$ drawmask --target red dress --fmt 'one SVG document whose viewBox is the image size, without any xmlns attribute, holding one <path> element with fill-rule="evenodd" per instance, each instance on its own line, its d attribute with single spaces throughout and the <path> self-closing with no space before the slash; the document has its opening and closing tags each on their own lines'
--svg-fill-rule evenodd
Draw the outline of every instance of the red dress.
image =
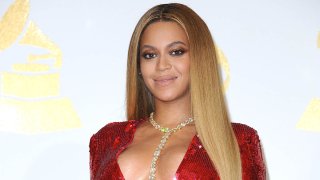
<svg viewBox="0 0 320 180">
<path fill-rule="evenodd" d="M 124 122 L 115 122 L 107 124 L 91 137 L 90 142 L 90 172 L 91 180 L 120 180 L 124 179 L 123 175 L 117 162 L 117 158 L 122 151 L 132 142 L 136 128 L 144 120 L 132 120 Z M 266 180 L 266 172 L 261 150 L 259 138 L 256 131 L 247 125 L 236 123 L 232 123 L 233 128 L 239 144 L 242 163 L 242 179 L 247 180 Z M 203 180 L 210 179 L 219 179 L 214 167 L 213 167 L 208 155 L 202 145 L 199 138 L 195 135 L 192 140 L 184 157 L 175 174 L 176 179 L 182 179 L 187 180 L 192 179 L 199 179 Z"/>
</svg>

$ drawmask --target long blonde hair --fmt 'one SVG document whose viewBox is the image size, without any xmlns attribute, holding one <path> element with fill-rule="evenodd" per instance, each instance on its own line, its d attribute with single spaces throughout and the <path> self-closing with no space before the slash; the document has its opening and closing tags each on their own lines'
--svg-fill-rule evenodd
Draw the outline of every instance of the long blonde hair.
<svg viewBox="0 0 320 180">
<path fill-rule="evenodd" d="M 168 4 L 161 4 L 154 7 L 147 11 L 141 18 L 136 26 L 131 38 L 128 54 L 127 69 L 126 99 L 127 103 L 127 118 L 139 120 L 148 116 L 154 109 L 153 99 L 139 74 L 139 46 L 140 38 L 144 30 L 149 24 L 159 21 L 172 21 L 178 23 L 185 31 L 189 40 L 190 58 L 190 81 L 191 103 L 192 114 L 195 119 L 195 126 L 200 139 L 221 179 L 224 180 L 236 180 L 241 179 L 242 174 L 240 154 L 238 144 L 231 125 L 228 115 L 224 96 L 220 70 L 218 65 L 216 52 L 214 43 L 210 32 L 204 21 L 191 9 L 183 4 L 174 3 Z"/>
</svg>

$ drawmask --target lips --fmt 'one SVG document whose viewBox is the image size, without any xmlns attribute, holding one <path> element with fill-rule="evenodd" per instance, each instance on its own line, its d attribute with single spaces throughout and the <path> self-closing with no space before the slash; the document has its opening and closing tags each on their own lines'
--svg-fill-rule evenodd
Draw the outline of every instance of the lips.
<svg viewBox="0 0 320 180">
<path fill-rule="evenodd" d="M 175 76 L 162 76 L 155 78 L 154 81 L 156 84 L 157 85 L 162 86 L 166 86 L 174 82 L 175 78 L 176 79 L 178 78 Z"/>
</svg>

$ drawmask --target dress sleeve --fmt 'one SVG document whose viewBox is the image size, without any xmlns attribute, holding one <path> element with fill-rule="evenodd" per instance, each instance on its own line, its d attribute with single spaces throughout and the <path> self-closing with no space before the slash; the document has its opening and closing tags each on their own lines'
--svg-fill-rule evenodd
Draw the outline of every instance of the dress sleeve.
<svg viewBox="0 0 320 180">
<path fill-rule="evenodd" d="M 255 177 L 257 177 L 257 180 L 266 180 L 266 169 L 264 161 L 263 156 L 262 150 L 259 137 L 256 131 L 253 131 L 255 132 L 251 134 L 250 142 L 251 140 L 249 147 L 250 145 L 250 152 L 252 156 L 252 161 L 255 171 Z"/>
<path fill-rule="evenodd" d="M 92 135 L 92 137 L 90 139 L 89 149 L 90 153 L 90 163 L 89 161 L 90 167 L 90 179 L 93 180 L 94 178 L 95 173 L 96 175 L 96 165 L 95 161 L 96 155 L 95 157 L 96 153 L 97 149 L 96 150 L 97 145 L 96 138 L 95 140 L 95 135 Z"/>
</svg>

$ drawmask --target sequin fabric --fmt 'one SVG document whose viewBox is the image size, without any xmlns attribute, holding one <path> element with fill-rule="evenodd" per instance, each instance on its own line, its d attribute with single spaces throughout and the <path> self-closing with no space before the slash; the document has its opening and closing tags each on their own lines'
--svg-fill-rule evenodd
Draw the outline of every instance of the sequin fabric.
<svg viewBox="0 0 320 180">
<path fill-rule="evenodd" d="M 144 120 L 132 120 L 124 122 L 115 122 L 107 124 L 91 137 L 90 142 L 90 174 L 91 180 L 123 180 L 124 178 L 119 166 L 117 162 L 117 158 L 122 151 L 132 142 L 136 128 Z M 266 171 L 262 155 L 259 137 L 256 131 L 252 128 L 246 125 L 238 123 L 232 123 L 233 128 L 239 144 L 242 163 L 242 180 L 266 180 Z M 182 161 L 175 175 L 176 179 L 190 180 L 188 179 L 197 180 L 219 180 L 218 174 L 212 165 L 208 155 L 202 145 L 200 139 L 196 136 L 194 136 Z"/>
</svg>

